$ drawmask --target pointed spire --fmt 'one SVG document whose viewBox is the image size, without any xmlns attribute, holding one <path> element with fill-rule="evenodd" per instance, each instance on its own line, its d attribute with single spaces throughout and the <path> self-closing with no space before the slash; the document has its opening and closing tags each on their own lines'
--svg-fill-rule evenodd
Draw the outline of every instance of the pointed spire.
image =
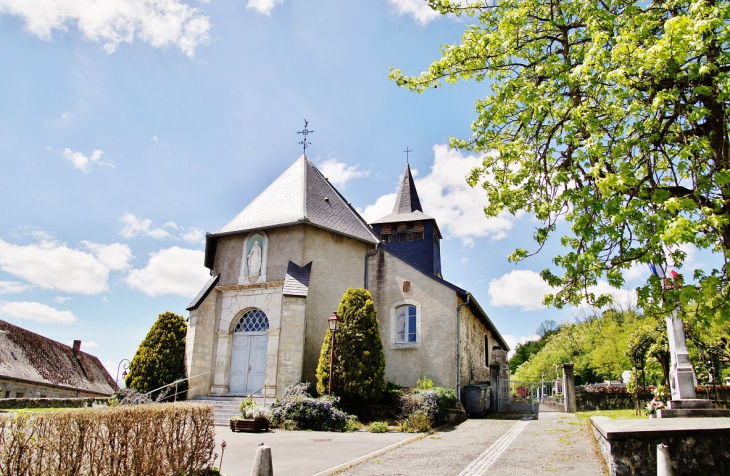
<svg viewBox="0 0 730 476">
<path fill-rule="evenodd" d="M 406 213 L 411 213 L 415 211 L 423 211 L 414 182 L 409 165 L 408 163 L 407 163 L 399 190 L 397 195 L 393 213 L 403 214 Z"/>
</svg>

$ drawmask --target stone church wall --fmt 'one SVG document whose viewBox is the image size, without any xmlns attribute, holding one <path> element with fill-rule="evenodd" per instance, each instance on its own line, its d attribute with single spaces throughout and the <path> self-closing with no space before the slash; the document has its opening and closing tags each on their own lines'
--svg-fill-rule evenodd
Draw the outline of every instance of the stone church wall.
<svg viewBox="0 0 730 476">
<path fill-rule="evenodd" d="M 461 372 L 461 386 L 476 383 L 488 383 L 490 380 L 488 361 L 493 346 L 498 345 L 491 334 L 483 323 L 473 313 L 468 305 L 461 307 L 461 351 L 462 355 Z M 485 336 L 487 336 L 488 344 L 487 348 L 485 349 Z"/>
<path fill-rule="evenodd" d="M 305 312 L 308 298 L 296 296 L 284 296 L 282 305 L 281 324 L 277 378 L 277 393 L 280 394 L 285 388 L 302 380 L 304 342 L 305 338 Z"/>
<path fill-rule="evenodd" d="M 190 312 L 186 341 L 186 366 L 189 376 L 205 375 L 191 379 L 189 383 L 188 398 L 193 398 L 199 395 L 208 395 L 212 382 L 212 374 L 208 374 L 213 371 L 213 358 L 215 350 L 216 308 L 218 292 L 213 290 L 198 307 Z"/>
<path fill-rule="evenodd" d="M 328 317 L 337 309 L 342 298 L 347 289 L 353 287 L 364 287 L 364 265 L 366 252 L 373 247 L 364 243 L 323 229 L 307 226 L 304 231 L 303 250 L 302 265 L 312 261 L 312 265 L 309 291 L 307 299 L 303 377 L 304 381 L 316 383 L 315 375 L 321 348 L 326 333 Z"/>
<path fill-rule="evenodd" d="M 415 386 L 417 379 L 424 375 L 432 379 L 435 385 L 456 389 L 456 293 L 450 289 L 407 264 L 381 248 L 378 253 L 369 259 L 369 289 L 376 305 L 386 361 L 386 380 L 402 386 Z M 395 330 L 394 325 L 395 307 L 402 304 L 409 304 L 417 306 L 418 335 L 416 344 L 395 344 Z M 409 283 L 404 286 L 404 280 Z"/>
</svg>

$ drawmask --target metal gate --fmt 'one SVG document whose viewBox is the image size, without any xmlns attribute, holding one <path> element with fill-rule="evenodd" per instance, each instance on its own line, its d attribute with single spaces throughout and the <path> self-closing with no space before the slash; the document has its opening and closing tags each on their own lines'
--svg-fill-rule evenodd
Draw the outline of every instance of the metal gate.
<svg viewBox="0 0 730 476">
<path fill-rule="evenodd" d="M 538 382 L 525 382 L 498 378 L 497 407 L 497 412 L 516 413 L 538 413 L 542 404 L 544 409 L 558 411 L 564 411 L 565 406 L 564 393 L 564 384 L 563 379 Z"/>
</svg>

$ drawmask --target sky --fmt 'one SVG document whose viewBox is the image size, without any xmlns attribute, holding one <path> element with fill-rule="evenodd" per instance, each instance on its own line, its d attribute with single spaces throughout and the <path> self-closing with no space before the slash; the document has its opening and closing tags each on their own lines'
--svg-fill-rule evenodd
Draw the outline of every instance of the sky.
<svg viewBox="0 0 730 476">
<path fill-rule="evenodd" d="M 437 15 L 421 0 L 344 1 L 340 0 L 0 0 L 0 318 L 65 344 L 79 338 L 83 350 L 99 357 L 115 378 L 121 359 L 130 359 L 159 314 L 169 310 L 187 317 L 186 306 L 210 276 L 203 264 L 204 236 L 224 226 L 300 156 L 304 118 L 312 131 L 307 156 L 368 221 L 390 213 L 405 164 L 407 148 L 424 212 L 436 218 L 444 237 L 441 245 L 443 277 L 473 293 L 511 347 L 532 337 L 542 320 L 572 321 L 586 309 L 546 309 L 541 296 L 550 290 L 538 275 L 558 249 L 553 242 L 537 256 L 515 265 L 506 258 L 517 247 L 536 249 L 531 237 L 538 223 L 528 214 L 484 218 L 485 193 L 466 184 L 465 177 L 481 157 L 447 147 L 449 137 L 469 138 L 477 100 L 489 94 L 489 84 L 470 81 L 416 95 L 388 80 L 389 66 L 416 75 L 440 56 L 440 46 L 457 42 L 466 27 L 463 19 Z M 627 272 L 627 288 L 618 295 L 630 299 L 630 289 L 648 279 L 648 271 L 638 267 Z M 701 264 L 702 254 L 688 248 L 688 267 Z"/>
</svg>

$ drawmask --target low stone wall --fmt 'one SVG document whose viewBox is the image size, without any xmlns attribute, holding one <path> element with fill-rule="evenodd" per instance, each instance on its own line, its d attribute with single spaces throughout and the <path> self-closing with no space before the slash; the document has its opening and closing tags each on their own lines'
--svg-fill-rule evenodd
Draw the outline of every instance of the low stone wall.
<svg viewBox="0 0 730 476">
<path fill-rule="evenodd" d="M 607 464 L 610 476 L 653 476 L 657 474 L 657 445 L 661 443 L 668 446 L 670 458 L 675 476 L 711 475 L 730 474 L 730 426 L 728 418 L 681 418 L 642 420 L 611 420 L 605 417 L 591 417 L 591 426 Z"/>
<path fill-rule="evenodd" d="M 13 410 L 11 409 L 34 408 L 79 408 L 92 405 L 94 403 L 108 403 L 109 397 L 85 397 L 83 398 L 8 398 L 0 399 L 0 409 Z"/>
</svg>

